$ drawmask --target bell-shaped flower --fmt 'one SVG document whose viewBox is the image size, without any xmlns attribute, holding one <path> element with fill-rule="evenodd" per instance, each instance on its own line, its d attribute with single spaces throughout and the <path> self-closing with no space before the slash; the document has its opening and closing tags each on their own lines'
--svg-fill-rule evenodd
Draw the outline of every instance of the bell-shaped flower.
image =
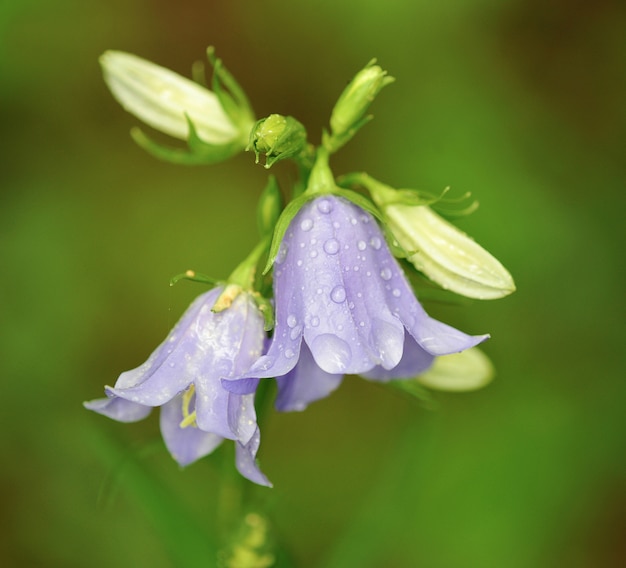
<svg viewBox="0 0 626 568">
<path fill-rule="evenodd" d="M 392 374 L 406 351 L 408 363 L 419 371 L 428 367 L 435 356 L 463 351 L 487 339 L 487 335 L 469 336 L 428 316 L 418 301 L 401 268 L 390 252 L 380 228 L 371 215 L 344 198 L 328 194 L 308 201 L 295 215 L 285 233 L 274 266 L 274 291 L 276 310 L 276 325 L 269 349 L 240 380 L 224 381 L 225 387 L 234 392 L 245 393 L 256 387 L 255 378 L 279 377 L 279 406 L 297 408 L 328 393 L 337 386 L 343 374 L 377 373 L 377 367 Z"/>
<path fill-rule="evenodd" d="M 241 474 L 260 485 L 271 485 L 254 463 L 260 439 L 254 404 L 254 389 L 248 394 L 241 395 L 230 393 L 222 387 L 221 379 L 240 376 L 261 356 L 265 341 L 264 320 L 249 292 L 241 291 L 232 299 L 232 304 L 216 313 L 213 308 L 224 290 L 220 287 L 197 297 L 165 340 L 140 367 L 121 374 L 114 387 L 105 387 L 107 398 L 86 402 L 84 407 L 122 422 L 132 422 L 145 418 L 153 407 L 161 406 L 160 426 L 165 443 L 173 458 L 181 465 L 186 465 L 210 453 L 225 439 L 234 440 L 236 445 L 236 464 Z"/>
<path fill-rule="evenodd" d="M 129 53 L 118 51 L 106 51 L 100 59 L 105 81 L 115 98 L 126 110 L 151 127 L 171 136 L 188 142 L 189 151 L 159 145 L 137 128 L 131 132 L 135 141 L 147 151 L 162 159 L 179 163 L 212 163 L 226 159 L 245 148 L 254 122 L 254 114 L 244 93 L 231 75 L 225 71 L 220 61 L 215 59 L 211 48 L 208 53 L 215 68 L 214 91 L 158 65 Z"/>
</svg>

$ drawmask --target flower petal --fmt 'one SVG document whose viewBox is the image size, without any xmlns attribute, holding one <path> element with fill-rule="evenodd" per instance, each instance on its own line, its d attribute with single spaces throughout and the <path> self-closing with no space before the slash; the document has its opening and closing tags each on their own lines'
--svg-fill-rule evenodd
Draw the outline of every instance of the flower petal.
<svg viewBox="0 0 626 568">
<path fill-rule="evenodd" d="M 303 345 L 297 365 L 288 373 L 284 376 L 277 378 L 278 390 L 276 401 L 276 408 L 280 411 L 302 411 L 312 402 L 326 397 L 339 386 L 343 378 L 342 374 L 331 374 L 324 371 L 316 364 L 308 347 Z"/>
<path fill-rule="evenodd" d="M 385 301 L 384 279 L 380 273 L 386 262 L 393 262 L 377 225 L 371 216 L 342 198 L 324 196 L 306 204 L 293 219 L 283 241 L 282 253 L 276 260 L 275 277 L 276 317 L 277 327 L 290 320 L 304 326 L 304 338 L 320 368 L 330 374 L 359 373 L 380 365 L 390 368 L 398 364 L 402 354 L 403 325 L 389 310 Z"/>
<path fill-rule="evenodd" d="M 150 414 L 152 407 L 143 405 L 112 396 L 112 397 L 97 399 L 83 403 L 84 407 L 88 409 L 118 421 L 123 422 L 135 422 L 144 419 Z"/>
<path fill-rule="evenodd" d="M 404 346 L 402 358 L 399 364 L 395 367 L 391 369 L 386 369 L 382 366 L 378 366 L 371 370 L 361 375 L 365 378 L 385 382 L 394 379 L 405 379 L 412 378 L 425 371 L 433 364 L 435 357 L 419 346 L 411 335 L 407 333 L 404 339 Z"/>
<path fill-rule="evenodd" d="M 201 430 L 191 425 L 184 428 L 179 427 L 184 417 L 182 410 L 182 396 L 177 396 L 161 408 L 160 419 L 160 427 L 165 444 L 173 458 L 182 466 L 186 466 L 211 453 L 223 440 L 219 435 Z"/>
<path fill-rule="evenodd" d="M 256 462 L 256 456 L 260 442 L 260 431 L 257 427 L 253 435 L 246 445 L 236 441 L 236 466 L 239 472 L 245 477 L 251 481 L 260 485 L 272 487 L 271 483 L 267 478 L 260 470 Z"/>
</svg>

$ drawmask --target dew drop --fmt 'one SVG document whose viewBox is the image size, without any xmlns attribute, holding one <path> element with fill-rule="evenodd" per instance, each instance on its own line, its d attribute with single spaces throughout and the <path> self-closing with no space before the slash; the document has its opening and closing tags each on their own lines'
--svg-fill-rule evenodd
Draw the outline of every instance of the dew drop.
<svg viewBox="0 0 626 568">
<path fill-rule="evenodd" d="M 284 262 L 285 258 L 286 257 L 288 248 L 284 241 L 283 242 L 280 247 L 276 257 L 275 262 L 276 264 L 280 264 Z"/>
<path fill-rule="evenodd" d="M 174 362 L 170 362 L 168 363 L 169 367 L 173 368 L 175 367 L 175 363 Z"/>
<path fill-rule="evenodd" d="M 323 293 L 323 289 L 321 288 L 317 288 L 316 292 L 318 295 Z"/>
<path fill-rule="evenodd" d="M 319 317 L 315 316 L 314 315 L 311 319 L 310 323 L 312 327 L 318 327 L 320 323 L 320 321 Z"/>
<path fill-rule="evenodd" d="M 303 262 L 302 260 L 298 260 L 296 264 L 298 265 L 296 266 L 300 266 L 298 267 L 302 266 Z"/>
<path fill-rule="evenodd" d="M 370 239 L 370 244 L 375 250 L 379 250 L 382 246 L 382 242 L 380 238 L 375 236 Z"/>
<path fill-rule="evenodd" d="M 295 315 L 291 314 L 289 314 L 287 320 L 287 325 L 291 328 L 295 327 L 297 324 L 297 318 Z"/>
<path fill-rule="evenodd" d="M 329 200 L 325 199 L 323 199 L 318 202 L 317 207 L 320 213 L 327 214 L 332 211 L 332 204 Z"/>
<path fill-rule="evenodd" d="M 274 358 L 267 356 L 262 356 L 254 365 L 251 370 L 256 371 L 265 371 L 269 369 L 273 366 L 274 362 Z"/>
<path fill-rule="evenodd" d="M 334 238 L 330 238 L 325 242 L 323 246 L 324 250 L 327 254 L 333 255 L 338 253 L 340 246 L 339 242 L 335 239 Z"/>
<path fill-rule="evenodd" d="M 346 291 L 344 287 L 340 285 L 336 285 L 332 290 L 330 296 L 333 302 L 338 303 L 343 303 L 346 299 Z"/>
<path fill-rule="evenodd" d="M 353 217 L 353 218 L 350 219 L 350 221 L 352 225 L 356 225 L 357 223 L 357 219 Z"/>
<path fill-rule="evenodd" d="M 383 280 L 387 281 L 391 279 L 392 277 L 392 272 L 389 268 L 385 268 L 381 270 L 380 275 Z"/>
<path fill-rule="evenodd" d="M 301 222 L 300 227 L 303 231 L 309 231 L 311 230 L 313 226 L 313 222 L 312 220 L 307 218 L 308 219 L 305 219 Z"/>
<path fill-rule="evenodd" d="M 313 250 L 311 251 L 310 251 L 309 255 L 311 258 L 315 258 L 319 255 L 318 254 L 317 250 Z"/>
<path fill-rule="evenodd" d="M 295 341 L 299 336 L 301 334 L 302 328 L 301 326 L 296 326 L 291 330 L 290 335 L 290 340 Z"/>
<path fill-rule="evenodd" d="M 293 349 L 289 348 L 285 350 L 284 354 L 286 358 L 290 359 L 294 357 L 295 353 Z"/>
<path fill-rule="evenodd" d="M 363 251 L 367 248 L 367 245 L 365 241 L 361 240 L 359 242 L 358 240 L 357 246 L 358 250 Z"/>
<path fill-rule="evenodd" d="M 394 297 L 399 298 L 401 296 L 401 292 L 400 289 L 396 288 L 394 290 L 393 288 L 392 294 Z"/>
<path fill-rule="evenodd" d="M 335 229 L 339 229 L 341 225 L 340 224 L 339 222 L 335 221 L 334 223 L 333 221 L 333 226 Z"/>
</svg>

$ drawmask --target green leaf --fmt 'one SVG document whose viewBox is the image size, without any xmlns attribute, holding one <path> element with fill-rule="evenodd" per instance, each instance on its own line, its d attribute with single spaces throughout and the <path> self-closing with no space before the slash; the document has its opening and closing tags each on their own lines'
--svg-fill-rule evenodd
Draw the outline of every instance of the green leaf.
<svg viewBox="0 0 626 568">
<path fill-rule="evenodd" d="M 269 253 L 267 263 L 262 274 L 267 274 L 274 263 L 279 251 L 281 243 L 289 225 L 298 212 L 305 203 L 319 196 L 316 194 L 309 194 L 306 192 L 291 201 L 285 208 L 278 219 L 273 235 Z"/>
</svg>

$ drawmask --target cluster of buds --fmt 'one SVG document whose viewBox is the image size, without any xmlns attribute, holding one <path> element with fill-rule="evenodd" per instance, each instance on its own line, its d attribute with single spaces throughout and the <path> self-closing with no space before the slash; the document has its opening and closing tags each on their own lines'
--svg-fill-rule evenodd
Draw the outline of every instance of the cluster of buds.
<svg viewBox="0 0 626 568">
<path fill-rule="evenodd" d="M 181 276 L 211 283 L 212 288 L 197 298 L 161 345 L 140 368 L 122 373 L 113 387 L 105 387 L 106 398 L 85 403 L 87 408 L 126 423 L 147 417 L 153 407 L 161 407 L 161 430 L 168 450 L 184 466 L 210 453 L 225 439 L 235 442 L 237 467 L 242 475 L 260 485 L 271 485 L 256 463 L 260 437 L 254 398 L 262 380 L 275 380 L 279 389 L 274 406 L 281 411 L 301 411 L 337 388 L 346 374 L 360 375 L 367 380 L 393 384 L 411 392 L 426 389 L 460 391 L 479 389 L 493 378 L 493 366 L 478 346 L 489 334 L 469 335 L 429 316 L 419 300 L 407 271 L 415 271 L 443 289 L 474 299 L 497 299 L 515 291 L 511 275 L 491 254 L 433 210 L 437 200 L 411 190 L 396 190 L 362 173 L 335 177 L 329 166 L 329 158 L 372 118 L 365 113 L 381 89 L 394 80 L 373 61 L 360 71 L 339 97 L 318 149 L 308 143 L 306 129 L 294 118 L 273 114 L 257 122 L 244 92 L 209 49 L 214 70 L 213 91 L 133 55 L 109 51 L 102 57 L 105 79 L 116 99 L 132 114 L 155 129 L 188 142 L 187 150 L 159 146 L 139 130 L 133 135 L 140 145 L 159 157 L 181 163 L 214 163 L 247 149 L 266 156 L 265 168 L 287 158 L 297 163 L 302 176 L 287 205 L 272 175 L 260 199 L 258 211 L 260 243 L 226 280 L 210 280 L 190 271 Z"/>
</svg>

